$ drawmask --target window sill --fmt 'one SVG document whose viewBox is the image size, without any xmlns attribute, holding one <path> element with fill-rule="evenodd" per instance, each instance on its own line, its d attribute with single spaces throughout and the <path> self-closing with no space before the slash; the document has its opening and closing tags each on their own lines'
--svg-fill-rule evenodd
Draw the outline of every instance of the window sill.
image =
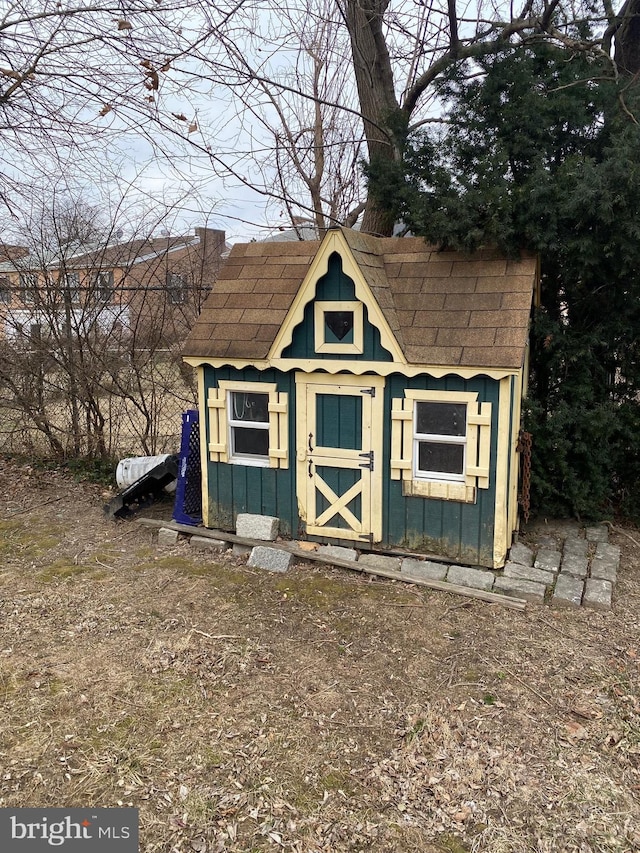
<svg viewBox="0 0 640 853">
<path fill-rule="evenodd" d="M 472 504 L 476 504 L 476 488 L 460 482 L 429 481 L 413 479 L 414 480 L 402 480 L 402 486 L 403 496 L 422 497 Z"/>
<path fill-rule="evenodd" d="M 230 457 L 228 461 L 231 464 L 256 467 L 270 467 L 269 457 L 260 458 L 244 457 Z"/>
</svg>

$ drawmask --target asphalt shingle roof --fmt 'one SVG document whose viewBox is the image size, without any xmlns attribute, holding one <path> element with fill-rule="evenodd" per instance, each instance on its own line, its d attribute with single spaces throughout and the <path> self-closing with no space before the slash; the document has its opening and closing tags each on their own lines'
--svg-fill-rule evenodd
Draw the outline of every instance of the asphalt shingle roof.
<svg viewBox="0 0 640 853">
<path fill-rule="evenodd" d="M 375 238 L 343 227 L 341 231 L 352 254 L 401 349 L 409 363 L 438 366 L 521 368 L 527 339 L 532 298 L 537 277 L 537 258 L 526 254 L 517 260 L 509 259 L 496 250 L 486 249 L 470 254 L 439 250 L 418 238 Z M 184 346 L 184 356 L 207 358 L 265 359 L 320 246 L 318 241 L 235 244 Z"/>
</svg>

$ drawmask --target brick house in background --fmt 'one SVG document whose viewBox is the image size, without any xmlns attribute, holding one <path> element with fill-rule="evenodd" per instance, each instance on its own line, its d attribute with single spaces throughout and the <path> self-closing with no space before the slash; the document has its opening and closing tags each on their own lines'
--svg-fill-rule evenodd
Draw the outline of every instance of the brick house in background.
<svg viewBox="0 0 640 853">
<path fill-rule="evenodd" d="M 167 236 L 113 243 L 91 248 L 74 247 L 50 259 L 43 258 L 21 246 L 0 246 L 0 337 L 17 343 L 64 336 L 70 333 L 81 336 L 91 332 L 106 336 L 135 334 L 142 346 L 145 340 L 168 345 L 183 338 L 211 288 L 227 249 L 224 230 L 197 227 L 193 236 Z"/>
</svg>

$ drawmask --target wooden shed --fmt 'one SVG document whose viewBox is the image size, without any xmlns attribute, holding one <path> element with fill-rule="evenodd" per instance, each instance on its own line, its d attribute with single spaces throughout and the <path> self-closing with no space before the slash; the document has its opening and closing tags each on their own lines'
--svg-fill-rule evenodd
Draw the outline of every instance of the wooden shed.
<svg viewBox="0 0 640 853">
<path fill-rule="evenodd" d="M 233 531 L 238 512 L 277 515 L 284 535 L 358 547 L 428 551 L 468 564 L 502 567 L 518 521 L 518 432 L 526 382 L 529 318 L 539 270 L 534 256 L 513 260 L 487 249 L 471 255 L 433 249 L 420 238 L 374 238 L 342 227 L 330 230 L 322 242 L 252 243 L 234 246 L 184 347 L 185 360 L 198 369 L 204 525 Z"/>
</svg>

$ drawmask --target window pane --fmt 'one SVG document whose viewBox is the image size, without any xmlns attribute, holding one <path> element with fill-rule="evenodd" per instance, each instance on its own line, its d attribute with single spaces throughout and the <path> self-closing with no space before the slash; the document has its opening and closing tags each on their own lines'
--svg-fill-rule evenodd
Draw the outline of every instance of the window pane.
<svg viewBox="0 0 640 853">
<path fill-rule="evenodd" d="M 418 444 L 418 470 L 422 472 L 433 472 L 462 475 L 464 468 L 464 446 L 421 441 Z"/>
<path fill-rule="evenodd" d="M 325 323 L 329 330 L 337 341 L 344 341 L 347 336 L 353 330 L 354 322 L 354 315 L 353 311 L 327 311 L 324 313 Z M 324 340 L 328 340 L 327 335 Z"/>
<path fill-rule="evenodd" d="M 235 427 L 232 429 L 233 437 L 233 454 L 248 454 L 253 455 L 268 456 L 269 438 L 269 432 L 265 429 L 246 427 Z"/>
<path fill-rule="evenodd" d="M 422 434 L 464 436 L 466 432 L 466 404 L 447 403 L 417 402 L 416 432 Z"/>
<path fill-rule="evenodd" d="M 232 402 L 231 419 L 235 421 L 243 421 L 265 423 L 269 423 L 268 406 L 268 393 L 240 392 L 232 392 Z"/>
</svg>

